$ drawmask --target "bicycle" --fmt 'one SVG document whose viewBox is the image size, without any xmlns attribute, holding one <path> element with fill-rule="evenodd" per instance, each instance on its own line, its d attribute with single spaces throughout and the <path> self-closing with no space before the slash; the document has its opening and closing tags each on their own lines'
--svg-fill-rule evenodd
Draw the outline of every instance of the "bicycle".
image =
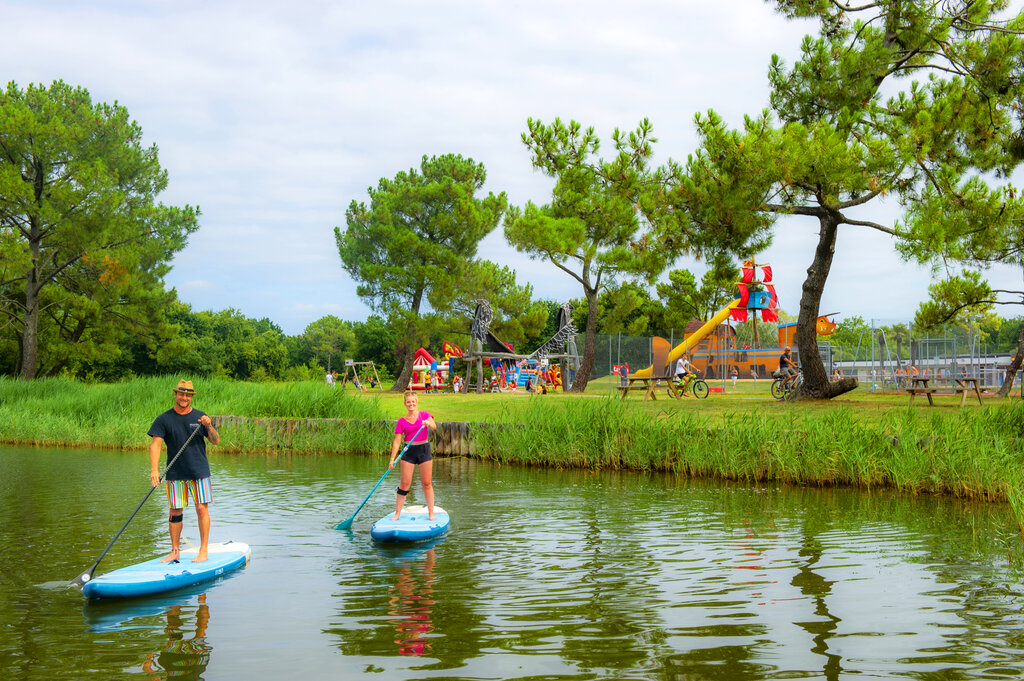
<svg viewBox="0 0 1024 681">
<path fill-rule="evenodd" d="M 688 386 L 691 393 L 695 397 L 699 399 L 706 399 L 709 393 L 709 386 L 703 378 L 697 377 L 690 381 Z M 668 390 L 669 397 L 679 398 L 683 397 L 682 382 L 674 378 Z"/>
<path fill-rule="evenodd" d="M 803 377 L 802 372 L 798 370 L 797 374 L 792 380 L 787 382 L 787 375 L 777 376 L 771 386 L 771 393 L 774 398 L 778 400 L 784 399 L 792 392 L 799 388 L 802 384 Z"/>
</svg>

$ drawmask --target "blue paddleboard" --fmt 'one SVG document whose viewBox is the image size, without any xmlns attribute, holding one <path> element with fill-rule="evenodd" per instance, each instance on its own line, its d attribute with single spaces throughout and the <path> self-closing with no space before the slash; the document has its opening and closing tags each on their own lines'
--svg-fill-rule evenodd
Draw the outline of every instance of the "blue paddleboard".
<svg viewBox="0 0 1024 681">
<path fill-rule="evenodd" d="M 247 544 L 238 542 L 208 544 L 208 561 L 197 563 L 191 562 L 199 549 L 193 548 L 183 551 L 177 562 L 164 563 L 158 558 L 109 572 L 86 582 L 82 589 L 83 596 L 94 599 L 135 597 L 163 593 L 210 580 L 244 566 L 249 560 L 251 552 Z"/>
<path fill-rule="evenodd" d="M 450 518 L 448 513 L 442 508 L 434 506 L 435 520 L 429 520 L 426 506 L 408 506 L 403 509 L 398 520 L 392 520 L 393 513 L 390 513 L 373 524 L 371 528 L 371 539 L 380 542 L 417 542 L 424 541 L 438 537 L 447 532 L 450 526 Z"/>
</svg>

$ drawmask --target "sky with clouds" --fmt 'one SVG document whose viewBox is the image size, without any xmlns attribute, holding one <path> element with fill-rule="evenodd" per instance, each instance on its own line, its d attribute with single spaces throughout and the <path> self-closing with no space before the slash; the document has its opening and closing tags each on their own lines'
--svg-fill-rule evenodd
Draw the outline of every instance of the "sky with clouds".
<svg viewBox="0 0 1024 681">
<path fill-rule="evenodd" d="M 693 114 L 713 108 L 733 126 L 767 106 L 767 67 L 772 53 L 792 64 L 809 24 L 781 19 L 761 0 L 616 1 L 388 2 L 142 1 L 0 0 L 0 14 L 7 29 L 0 45 L 0 75 L 22 87 L 60 79 L 89 90 L 95 102 L 119 102 L 142 127 L 146 141 L 157 145 L 171 184 L 160 200 L 170 205 L 199 205 L 202 226 L 175 260 L 167 281 L 196 311 L 233 308 L 252 318 L 268 317 L 292 335 L 326 314 L 359 321 L 370 314 L 340 264 L 333 229 L 344 224 L 348 203 L 367 200 L 367 187 L 419 164 L 421 156 L 457 153 L 485 164 L 489 176 L 485 191 L 506 192 L 511 204 L 547 203 L 553 182 L 533 169 L 520 138 L 528 118 L 575 120 L 595 128 L 606 144 L 615 128 L 631 129 L 647 117 L 655 128 L 657 161 L 684 160 L 696 147 Z M 844 227 L 820 311 L 890 321 L 911 319 L 933 277 L 927 269 L 901 262 L 887 236 L 867 229 Z M 795 313 L 816 238 L 816 220 L 790 217 L 778 223 L 774 245 L 757 259 L 772 263 L 782 309 Z M 536 296 L 560 300 L 583 295 L 578 283 L 551 265 L 519 255 L 505 243 L 500 227 L 481 244 L 479 255 L 516 269 L 520 283 L 532 283 Z M 1021 289 L 1021 271 L 1002 266 L 989 274 L 995 288 Z M 875 204 L 856 217 L 892 223 L 895 207 Z M 701 264 L 682 260 L 677 265 L 702 273 Z"/>
</svg>

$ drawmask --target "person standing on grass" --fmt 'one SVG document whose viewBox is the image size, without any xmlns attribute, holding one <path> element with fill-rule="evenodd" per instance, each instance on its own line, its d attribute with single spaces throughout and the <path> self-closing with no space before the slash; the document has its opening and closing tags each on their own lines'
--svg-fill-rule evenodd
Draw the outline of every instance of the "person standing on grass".
<svg viewBox="0 0 1024 681">
<path fill-rule="evenodd" d="M 408 450 L 400 462 L 400 481 L 396 496 L 396 510 L 392 520 L 398 520 L 405 502 L 406 496 L 410 490 L 414 473 L 418 467 L 429 519 L 434 521 L 434 493 L 432 485 L 432 458 L 429 442 L 429 434 L 426 429 L 437 430 L 436 424 L 430 413 L 418 410 L 418 398 L 414 392 L 408 390 L 404 396 L 404 403 L 408 414 L 397 419 L 389 467 L 394 468 L 398 454 L 404 442 L 411 443 Z M 422 425 L 426 427 L 423 432 L 419 432 Z"/>
<path fill-rule="evenodd" d="M 737 366 L 732 366 L 731 373 L 732 385 L 735 389 L 739 373 Z"/>
<path fill-rule="evenodd" d="M 200 533 L 200 547 L 194 563 L 208 560 L 208 543 L 211 524 L 208 507 L 212 499 L 209 463 L 206 454 L 205 439 L 216 445 L 221 440 L 209 416 L 191 406 L 195 392 L 192 381 L 180 380 L 174 391 L 174 407 L 156 417 L 148 432 L 152 439 L 149 450 L 151 468 L 150 477 L 152 486 L 156 487 L 160 481 L 159 467 L 161 450 L 166 442 L 168 464 L 187 441 L 187 446 L 166 473 L 169 513 L 169 532 L 171 540 L 171 552 L 160 562 L 170 562 L 179 560 L 179 542 L 182 531 L 183 511 L 191 494 L 195 503 Z M 195 437 L 189 438 L 196 429 L 202 429 Z"/>
</svg>

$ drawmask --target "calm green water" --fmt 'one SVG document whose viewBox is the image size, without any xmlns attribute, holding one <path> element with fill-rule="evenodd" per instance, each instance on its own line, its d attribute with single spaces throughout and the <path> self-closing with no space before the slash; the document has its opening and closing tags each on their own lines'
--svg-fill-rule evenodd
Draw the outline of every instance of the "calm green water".
<svg viewBox="0 0 1024 681">
<path fill-rule="evenodd" d="M 663 476 L 524 470 L 445 458 L 435 464 L 438 503 L 452 513 L 453 533 L 432 546 L 389 550 L 369 542 L 369 524 L 390 510 L 394 480 L 389 478 L 360 514 L 350 534 L 332 528 L 350 515 L 384 470 L 383 458 L 214 456 L 213 541 L 242 540 L 253 546 L 253 561 L 243 570 L 203 587 L 158 598 L 87 605 L 78 592 L 59 587 L 90 565 L 148 489 L 146 453 L 0 448 L 0 679 L 334 679 L 358 676 L 387 679 L 714 679 L 873 678 L 968 679 L 1015 678 L 1024 667 L 1024 589 L 1021 585 L 1021 541 L 1006 507 L 845 491 L 782 489 L 692 482 Z M 143 560 L 166 548 L 164 502 L 155 495 L 101 565 L 99 572 Z M 196 541 L 195 515 L 186 510 L 185 535 Z"/>
</svg>

